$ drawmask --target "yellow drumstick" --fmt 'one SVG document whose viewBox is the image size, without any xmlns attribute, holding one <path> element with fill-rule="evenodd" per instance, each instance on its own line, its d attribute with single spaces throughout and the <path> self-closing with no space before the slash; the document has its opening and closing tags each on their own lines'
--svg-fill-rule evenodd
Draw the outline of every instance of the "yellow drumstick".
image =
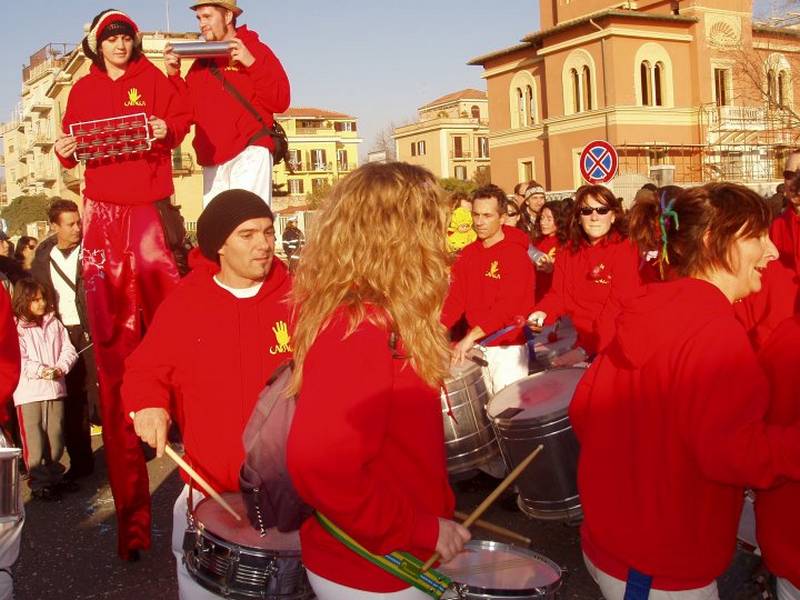
<svg viewBox="0 0 800 600">
<path fill-rule="evenodd" d="M 229 513 L 238 521 L 242 521 L 242 518 L 206 480 L 201 476 L 181 457 L 167 444 L 165 446 L 165 454 L 169 457 L 195 481 L 206 493 Z M 132 412 L 128 414 L 133 421 L 136 413 Z"/>
</svg>

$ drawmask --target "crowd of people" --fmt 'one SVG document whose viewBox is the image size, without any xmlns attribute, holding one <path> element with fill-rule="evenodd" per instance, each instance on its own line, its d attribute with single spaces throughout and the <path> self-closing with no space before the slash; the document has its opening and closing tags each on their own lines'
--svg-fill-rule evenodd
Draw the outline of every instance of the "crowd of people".
<svg viewBox="0 0 800 600">
<path fill-rule="evenodd" d="M 312 587 L 320 600 L 425 598 L 425 594 L 382 567 L 376 556 L 402 550 L 425 560 L 437 551 L 445 563 L 461 552 L 471 533 L 453 519 L 454 499 L 447 475 L 440 392 L 449 371 L 483 342 L 488 383 L 493 393 L 531 373 L 530 336 L 568 316 L 577 333 L 577 343 L 552 364 L 587 366 L 569 410 L 580 445 L 578 483 L 584 514 L 581 536 L 586 567 L 608 600 L 717 599 L 716 580 L 731 561 L 745 489 L 755 489 L 759 543 L 782 600 L 800 598 L 800 531 L 794 512 L 800 497 L 800 381 L 792 353 L 800 347 L 798 292 L 800 262 L 800 151 L 789 155 L 784 176 L 785 207 L 777 216 L 763 198 L 740 184 L 712 183 L 691 189 L 643 187 L 629 211 L 609 188 L 584 185 L 569 199 L 548 201 L 544 185 L 522 182 L 509 194 L 494 184 L 448 198 L 430 172 L 402 163 L 366 164 L 338 183 L 324 203 L 307 238 L 294 226 L 283 240 L 291 269 L 275 257 L 275 219 L 271 206 L 271 173 L 276 147 L 272 115 L 289 107 L 289 80 L 272 51 L 236 20 L 243 12 L 234 0 L 192 3 L 204 40 L 230 42 L 230 56 L 196 60 L 184 78 L 176 48 L 166 46 L 166 77 L 142 54 L 136 22 L 113 9 L 94 17 L 82 47 L 94 65 L 72 88 L 62 127 L 139 111 L 145 102 L 155 143 L 147 154 L 86 162 L 83 206 L 57 199 L 48 210 L 53 235 L 44 241 L 0 239 L 0 267 L 8 293 L 0 292 L 0 396 L 16 407 L 0 415 L 11 444 L 22 448 L 33 500 L 56 501 L 94 470 L 89 426 L 102 423 L 104 451 L 117 514 L 119 556 L 131 562 L 150 546 L 150 497 L 142 441 L 163 455 L 173 428 L 180 432 L 189 465 L 219 493 L 238 493 L 244 452 L 241 436 L 269 374 L 293 360 L 289 391 L 298 401 L 286 444 L 286 469 L 300 499 L 317 512 L 300 527 L 303 560 Z M 185 231 L 172 203 L 171 154 L 192 126 L 204 178 L 204 209 L 197 223 L 197 249 L 182 257 Z M 194 505 L 206 496 L 184 472 L 185 486 L 174 504 L 172 544 L 181 599 L 219 598 L 186 567 L 184 541 Z M 24 516 L 0 526 L 0 599 L 11 595 L 10 569 L 18 552 Z M 64 134 L 53 148 L 65 168 L 75 166 L 80 139 Z M 334 522 L 363 552 L 330 533 Z"/>
</svg>

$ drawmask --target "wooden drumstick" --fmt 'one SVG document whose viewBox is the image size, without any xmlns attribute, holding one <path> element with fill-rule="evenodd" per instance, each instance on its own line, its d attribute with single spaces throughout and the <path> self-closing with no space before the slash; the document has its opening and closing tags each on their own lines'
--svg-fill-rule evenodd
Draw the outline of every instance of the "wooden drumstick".
<svg viewBox="0 0 800 600">
<path fill-rule="evenodd" d="M 479 519 L 474 522 L 475 526 L 498 535 L 517 542 L 529 547 L 533 543 L 531 539 L 508 529 L 484 520 Z M 454 515 L 455 517 L 464 521 L 468 518 L 467 514 L 460 511 L 455 511 Z"/>
<path fill-rule="evenodd" d="M 489 507 L 515 480 L 536 457 L 543 450 L 543 445 L 540 445 L 532 452 L 518 465 L 512 471 L 498 486 L 467 518 L 462 524 L 466 528 L 470 528 Z M 440 558 L 439 552 L 435 552 L 421 568 L 421 572 L 425 572 L 429 570 L 434 563 Z"/>
<path fill-rule="evenodd" d="M 188 474 L 190 478 L 198 484 L 206 493 L 229 513 L 238 521 L 242 521 L 242 518 L 206 480 L 200 475 L 180 456 L 167 444 L 165 446 L 165 454 L 169 457 L 182 469 Z M 132 412 L 128 414 L 133 421 L 135 414 L 136 413 Z"/>
</svg>

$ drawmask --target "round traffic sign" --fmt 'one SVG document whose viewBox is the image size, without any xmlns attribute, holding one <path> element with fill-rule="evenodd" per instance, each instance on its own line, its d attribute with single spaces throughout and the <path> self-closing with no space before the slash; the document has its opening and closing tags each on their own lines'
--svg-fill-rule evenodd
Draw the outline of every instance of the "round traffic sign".
<svg viewBox="0 0 800 600">
<path fill-rule="evenodd" d="M 618 154 L 615 148 L 608 142 L 601 140 L 596 140 L 591 142 L 585 147 L 580 156 L 580 169 L 582 177 L 588 182 L 592 184 L 599 184 L 608 183 L 616 176 L 618 168 Z"/>
</svg>

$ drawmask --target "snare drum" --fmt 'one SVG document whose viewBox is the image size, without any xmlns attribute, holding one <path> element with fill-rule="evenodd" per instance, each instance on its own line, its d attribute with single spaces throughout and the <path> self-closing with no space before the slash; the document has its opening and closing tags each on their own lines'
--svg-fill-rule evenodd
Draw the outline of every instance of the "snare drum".
<svg viewBox="0 0 800 600">
<path fill-rule="evenodd" d="M 22 454 L 21 449 L 10 447 L 2 432 L 0 432 L 0 523 L 15 522 L 21 518 L 21 513 L 19 479 L 19 459 Z"/>
<path fill-rule="evenodd" d="M 314 598 L 301 559 L 299 535 L 298 531 L 283 533 L 271 528 L 263 538 L 246 520 L 237 521 L 212 499 L 206 498 L 196 505 L 192 518 L 193 526 L 187 531 L 184 541 L 184 561 L 190 575 L 201 586 L 220 596 L 238 600 L 259 599 L 282 600 L 303 600 Z M 227 493 L 221 495 L 241 515 L 246 515 L 246 509 L 240 493 Z"/>
<path fill-rule="evenodd" d="M 463 364 L 451 368 L 449 377 L 445 382 L 445 389 L 442 393 L 441 398 L 448 472 L 454 474 L 466 472 L 480 467 L 499 455 L 499 450 L 491 424 L 486 414 L 486 405 L 490 397 L 482 368 L 471 360 L 467 360 Z"/>
<path fill-rule="evenodd" d="M 535 518 L 556 520 L 579 518 L 582 514 L 577 485 L 577 471 L 579 447 L 568 417 L 568 409 L 577 384 L 585 372 L 583 368 L 569 367 L 550 370 L 532 375 L 505 388 L 492 399 L 487 410 L 493 424 L 503 457 L 509 471 L 521 462 L 541 443 L 544 447 L 542 454 L 517 478 L 518 504 L 523 512 Z"/>
<path fill-rule="evenodd" d="M 446 564 L 437 569 L 457 582 L 461 599 L 466 600 L 483 600 L 516 598 L 521 599 L 555 599 L 562 583 L 562 569 L 551 560 L 533 551 L 505 544 L 489 541 L 471 541 L 466 544 L 464 551 Z"/>
</svg>

